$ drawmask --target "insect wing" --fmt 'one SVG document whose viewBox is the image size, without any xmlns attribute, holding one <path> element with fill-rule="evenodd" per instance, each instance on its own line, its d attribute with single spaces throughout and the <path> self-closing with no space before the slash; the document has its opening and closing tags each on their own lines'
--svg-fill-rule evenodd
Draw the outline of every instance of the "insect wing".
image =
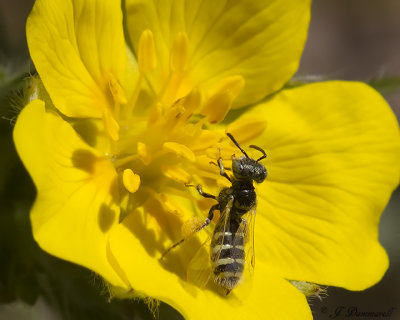
<svg viewBox="0 0 400 320">
<path fill-rule="evenodd" d="M 253 273 L 255 265 L 255 249 L 254 232 L 256 212 L 257 208 L 257 203 L 252 208 L 247 214 L 243 216 L 242 221 L 236 233 L 235 237 L 233 241 L 233 246 L 239 249 L 244 247 L 245 251 L 245 271 Z"/>
<path fill-rule="evenodd" d="M 212 261 L 214 261 L 218 260 L 224 244 L 225 242 L 226 233 L 228 222 L 229 224 L 230 213 L 233 203 L 234 199 L 232 195 L 228 201 L 225 207 L 221 213 L 219 220 L 216 226 L 215 231 L 213 235 L 212 248 L 213 251 L 210 256 Z"/>
<path fill-rule="evenodd" d="M 209 237 L 201 246 L 197 251 L 195 255 L 191 260 L 188 267 L 187 272 L 187 278 L 188 282 L 192 283 L 201 288 L 204 288 L 210 280 L 212 272 L 212 269 L 210 261 L 209 249 L 211 241 Z"/>
<path fill-rule="evenodd" d="M 209 237 L 201 246 L 191 260 L 188 266 L 187 273 L 187 280 L 192 283 L 201 288 L 205 287 L 213 275 L 213 271 L 211 263 L 211 255 L 210 251 L 211 243 L 211 238 Z M 222 249 L 222 245 L 224 242 L 224 231 L 226 230 L 226 226 L 229 220 L 230 209 L 231 209 L 233 202 L 233 196 L 224 209 L 221 213 L 219 220 L 217 224 L 218 226 L 221 222 L 223 225 L 222 231 L 223 236 L 219 238 L 218 243 L 213 243 L 214 247 L 221 245 L 218 247 Z M 218 259 L 221 249 L 220 249 L 218 253 L 213 253 L 213 259 Z M 211 235 L 214 236 L 215 234 Z"/>
</svg>

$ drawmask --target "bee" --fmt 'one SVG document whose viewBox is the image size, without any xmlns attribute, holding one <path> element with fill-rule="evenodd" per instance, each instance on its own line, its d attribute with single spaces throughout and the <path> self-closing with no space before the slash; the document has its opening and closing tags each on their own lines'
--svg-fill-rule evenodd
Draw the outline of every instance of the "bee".
<svg viewBox="0 0 400 320">
<path fill-rule="evenodd" d="M 253 145 L 248 146 L 261 152 L 262 156 L 256 160 L 249 157 L 230 133 L 226 134 L 244 155 L 237 158 L 233 154 L 232 161 L 231 176 L 226 173 L 221 156 L 218 160 L 220 175 L 229 180 L 231 186 L 221 190 L 218 196 L 204 192 L 201 185 L 197 185 L 197 190 L 202 197 L 215 199 L 217 203 L 210 208 L 208 215 L 204 222 L 192 232 L 194 234 L 211 224 L 215 210 L 221 212 L 210 241 L 210 254 L 209 258 L 210 266 L 214 280 L 219 286 L 226 290 L 226 295 L 239 284 L 245 268 L 245 263 L 250 268 L 254 268 L 255 264 L 254 245 L 254 226 L 256 211 L 257 198 L 253 182 L 261 183 L 267 178 L 267 170 L 259 161 L 267 157 L 264 150 L 257 146 Z M 189 266 L 188 274 L 198 273 L 193 277 L 204 279 L 204 283 L 208 282 L 209 276 L 200 275 L 207 267 L 203 259 L 199 258 L 200 252 L 193 259 Z M 184 238 L 165 251 L 161 259 L 171 250 L 183 242 L 187 238 Z"/>
</svg>

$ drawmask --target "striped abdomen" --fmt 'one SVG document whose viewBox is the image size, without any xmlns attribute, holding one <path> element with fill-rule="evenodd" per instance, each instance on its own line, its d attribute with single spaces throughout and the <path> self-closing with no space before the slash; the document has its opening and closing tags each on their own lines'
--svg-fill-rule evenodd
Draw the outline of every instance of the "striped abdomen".
<svg viewBox="0 0 400 320">
<path fill-rule="evenodd" d="M 211 251 L 210 249 L 212 266 L 216 282 L 221 286 L 229 290 L 231 290 L 236 287 L 243 274 L 245 254 L 243 243 L 243 234 L 235 233 L 237 227 L 235 228 L 228 228 L 234 232 L 228 231 L 223 231 L 218 228 L 215 230 L 211 244 Z M 231 227 L 234 227 L 235 223 L 231 223 Z"/>
</svg>

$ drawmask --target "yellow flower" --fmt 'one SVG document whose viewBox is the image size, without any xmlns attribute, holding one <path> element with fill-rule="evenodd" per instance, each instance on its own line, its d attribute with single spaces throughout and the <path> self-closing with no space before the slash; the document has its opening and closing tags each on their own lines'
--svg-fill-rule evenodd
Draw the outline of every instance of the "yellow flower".
<svg viewBox="0 0 400 320">
<path fill-rule="evenodd" d="M 30 102 L 20 114 L 14 132 L 16 147 L 38 190 L 37 198 L 31 212 L 33 234 L 40 246 L 49 253 L 92 269 L 121 292 L 143 297 L 147 296 L 167 302 L 189 319 L 227 318 L 234 319 L 308 319 L 312 317 L 305 296 L 285 279 L 339 286 L 352 290 L 362 290 L 379 281 L 388 267 L 388 257 L 378 241 L 379 216 L 399 182 L 400 144 L 398 124 L 389 107 L 380 95 L 366 85 L 354 82 L 324 82 L 278 91 L 297 69 L 308 26 L 310 6 L 309 0 L 233 1 L 177 1 L 125 0 L 126 23 L 130 48 L 125 41 L 120 1 L 82 0 L 37 0 L 27 22 L 27 35 L 30 52 L 45 89 L 36 84 Z M 254 144 L 266 150 L 268 157 L 264 162 L 269 174 L 265 182 L 257 186 L 258 204 L 255 238 L 257 264 L 250 291 L 242 284 L 225 297 L 212 287 L 199 288 L 186 280 L 187 266 L 213 225 L 175 249 L 160 263 L 159 258 L 166 249 L 181 238 L 183 223 L 196 216 L 204 219 L 213 201 L 205 201 L 190 185 L 201 184 L 206 192 L 216 194 L 226 182 L 211 161 L 217 161 L 219 147 L 225 160 L 238 151 L 225 135 L 229 131 L 243 145 Z M 268 100 L 258 101 L 275 92 Z"/>
</svg>

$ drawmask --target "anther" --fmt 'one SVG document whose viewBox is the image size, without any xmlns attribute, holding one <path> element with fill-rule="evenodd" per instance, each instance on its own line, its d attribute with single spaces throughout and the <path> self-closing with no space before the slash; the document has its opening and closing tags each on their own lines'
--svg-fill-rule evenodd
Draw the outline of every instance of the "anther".
<svg viewBox="0 0 400 320">
<path fill-rule="evenodd" d="M 232 96 L 228 91 L 223 91 L 216 94 L 210 97 L 204 105 L 201 111 L 201 114 L 205 115 L 210 123 L 217 123 L 222 121 L 225 117 L 231 107 L 233 100 Z"/>
<path fill-rule="evenodd" d="M 182 217 L 184 214 L 184 213 L 180 207 L 175 203 L 164 193 L 160 193 L 159 195 L 159 199 L 160 203 L 165 211 L 176 216 Z"/>
<path fill-rule="evenodd" d="M 109 88 L 115 102 L 121 104 L 125 104 L 127 103 L 127 99 L 125 95 L 124 91 L 118 80 L 116 78 L 111 72 L 109 75 L 109 80 L 108 82 Z"/>
<path fill-rule="evenodd" d="M 210 123 L 217 123 L 223 120 L 231 107 L 234 100 L 243 88 L 245 83 L 243 77 L 239 76 L 232 76 L 223 79 L 212 88 L 209 92 L 210 96 L 202 108 L 201 113 L 207 117 Z"/>
<path fill-rule="evenodd" d="M 138 142 L 137 145 L 137 152 L 140 158 L 145 165 L 147 165 L 151 162 L 152 158 L 151 155 L 148 150 L 146 145 L 142 142 Z"/>
<path fill-rule="evenodd" d="M 179 32 L 176 36 L 173 43 L 170 55 L 170 67 L 173 72 L 176 72 L 183 73 L 186 69 L 188 61 L 188 38 L 185 32 Z"/>
<path fill-rule="evenodd" d="M 194 154 L 193 151 L 186 146 L 185 145 L 173 142 L 165 142 L 163 145 L 163 149 L 174 153 L 177 155 L 185 158 L 192 162 L 193 162 L 197 159 L 196 158 Z"/>
<path fill-rule="evenodd" d="M 157 64 L 157 60 L 154 42 L 154 38 L 152 32 L 147 29 L 142 32 L 139 42 L 138 51 L 138 62 L 139 70 L 142 75 L 145 75 L 147 72 L 152 71 L 156 68 Z"/>
<path fill-rule="evenodd" d="M 162 167 L 162 171 L 165 176 L 171 179 L 180 183 L 182 183 L 186 186 L 190 184 L 192 178 L 190 174 L 188 172 L 181 168 L 177 166 L 169 165 L 165 165 L 163 166 Z"/>
<path fill-rule="evenodd" d="M 135 193 L 139 188 L 140 184 L 140 176 L 136 174 L 130 169 L 125 169 L 123 172 L 123 176 L 122 178 L 123 184 L 127 191 L 131 193 Z"/>
<path fill-rule="evenodd" d="M 188 120 L 191 116 L 195 110 L 199 108 L 201 104 L 202 98 L 200 91 L 196 88 L 194 88 L 188 95 L 183 98 L 182 99 L 182 104 L 185 110 L 183 114 L 182 113 L 181 121 L 183 122 Z"/>
</svg>

